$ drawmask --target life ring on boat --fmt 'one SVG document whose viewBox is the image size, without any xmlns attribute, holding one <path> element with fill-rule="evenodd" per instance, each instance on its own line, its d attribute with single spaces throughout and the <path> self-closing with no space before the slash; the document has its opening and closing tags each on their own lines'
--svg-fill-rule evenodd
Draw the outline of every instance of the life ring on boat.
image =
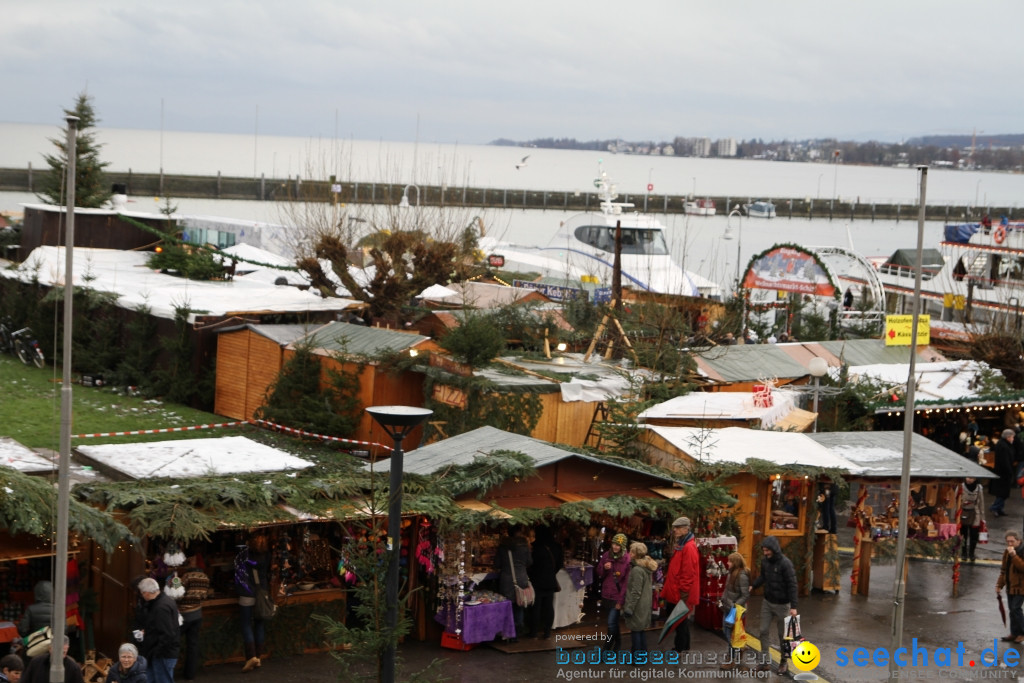
<svg viewBox="0 0 1024 683">
<path fill-rule="evenodd" d="M 1005 241 L 1006 237 L 1006 230 L 1005 226 L 1001 225 L 995 229 L 993 235 L 993 239 L 997 244 L 1001 244 Z"/>
</svg>

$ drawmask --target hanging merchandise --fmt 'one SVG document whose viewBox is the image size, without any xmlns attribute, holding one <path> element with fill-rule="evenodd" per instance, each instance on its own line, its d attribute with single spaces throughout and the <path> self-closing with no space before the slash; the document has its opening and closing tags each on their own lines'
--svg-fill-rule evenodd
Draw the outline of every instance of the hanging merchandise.
<svg viewBox="0 0 1024 683">
<path fill-rule="evenodd" d="M 165 582 L 164 593 L 170 597 L 176 600 L 184 596 L 185 592 L 185 588 L 182 583 L 182 582 L 175 571 Z"/>
<path fill-rule="evenodd" d="M 186 560 L 186 556 L 181 550 L 179 546 L 175 543 L 171 543 L 167 547 L 163 556 L 163 563 L 168 567 L 178 567 L 184 564 Z"/>
</svg>

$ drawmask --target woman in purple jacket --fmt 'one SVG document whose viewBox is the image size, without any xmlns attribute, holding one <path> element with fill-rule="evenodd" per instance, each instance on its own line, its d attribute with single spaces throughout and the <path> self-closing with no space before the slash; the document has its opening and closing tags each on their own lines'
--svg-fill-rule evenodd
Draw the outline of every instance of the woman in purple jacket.
<svg viewBox="0 0 1024 683">
<path fill-rule="evenodd" d="M 621 643 L 619 620 L 620 613 L 626 594 L 628 577 L 632 559 L 626 549 L 628 541 L 625 534 L 619 533 L 612 537 L 610 549 L 601 556 L 596 569 L 597 575 L 601 580 L 601 596 L 608 611 L 608 639 L 602 647 L 605 649 L 618 650 Z"/>
</svg>

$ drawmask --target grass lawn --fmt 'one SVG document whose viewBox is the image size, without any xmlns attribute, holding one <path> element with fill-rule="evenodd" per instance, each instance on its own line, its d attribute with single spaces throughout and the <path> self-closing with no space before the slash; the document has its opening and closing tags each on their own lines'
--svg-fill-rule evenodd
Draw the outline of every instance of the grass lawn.
<svg viewBox="0 0 1024 683">
<path fill-rule="evenodd" d="M 61 369 L 50 366 L 41 369 L 25 366 L 13 356 L 0 356 L 0 436 L 8 436 L 29 447 L 59 449 L 59 435 L 61 416 Z M 234 420 L 179 405 L 125 395 L 113 389 L 85 387 L 75 384 L 73 388 L 72 434 L 143 430 L 229 422 Z M 239 433 L 237 429 L 221 428 L 198 431 L 71 440 L 73 446 L 84 443 L 119 443 L 222 436 Z M 246 428 L 247 432 L 262 431 Z"/>
</svg>

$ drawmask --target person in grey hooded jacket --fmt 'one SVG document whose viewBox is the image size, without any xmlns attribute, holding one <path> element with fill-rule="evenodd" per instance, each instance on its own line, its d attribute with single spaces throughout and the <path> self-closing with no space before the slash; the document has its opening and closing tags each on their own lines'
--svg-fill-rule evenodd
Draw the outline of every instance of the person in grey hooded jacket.
<svg viewBox="0 0 1024 683">
<path fill-rule="evenodd" d="M 51 625 L 53 604 L 53 586 L 50 580 L 41 580 L 35 584 L 34 593 L 35 602 L 28 607 L 18 626 L 19 635 L 26 636 L 40 629 Z"/>
</svg>

